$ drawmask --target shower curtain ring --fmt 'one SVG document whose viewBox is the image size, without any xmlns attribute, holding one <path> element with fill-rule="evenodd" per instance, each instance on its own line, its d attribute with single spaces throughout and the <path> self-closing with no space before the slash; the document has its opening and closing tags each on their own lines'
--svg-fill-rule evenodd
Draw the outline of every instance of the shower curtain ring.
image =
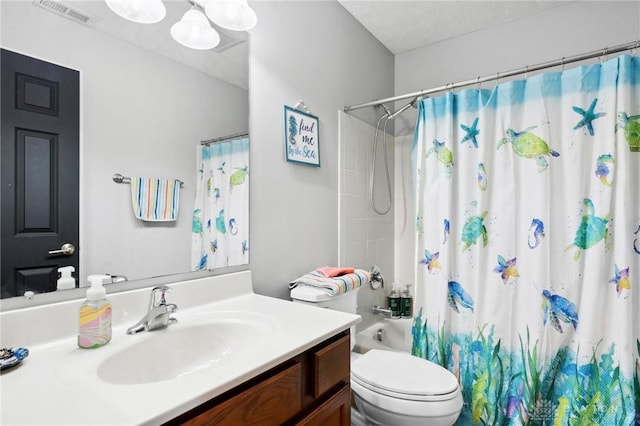
<svg viewBox="0 0 640 426">
<path fill-rule="evenodd" d="M 500 73 L 498 71 L 496 74 L 496 84 L 499 84 Z"/>
<path fill-rule="evenodd" d="M 561 59 L 561 71 L 564 71 L 564 65 L 565 59 L 564 55 Z"/>
<path fill-rule="evenodd" d="M 482 89 L 481 88 L 480 76 L 478 76 L 477 79 L 478 90 Z"/>
<path fill-rule="evenodd" d="M 525 74 L 524 76 L 525 82 L 528 78 L 528 65 L 525 65 Z"/>
<path fill-rule="evenodd" d="M 608 47 L 604 47 L 601 55 L 599 59 L 600 61 L 601 66 L 603 62 L 603 60 L 606 61 L 606 57 L 608 53 Z"/>
</svg>

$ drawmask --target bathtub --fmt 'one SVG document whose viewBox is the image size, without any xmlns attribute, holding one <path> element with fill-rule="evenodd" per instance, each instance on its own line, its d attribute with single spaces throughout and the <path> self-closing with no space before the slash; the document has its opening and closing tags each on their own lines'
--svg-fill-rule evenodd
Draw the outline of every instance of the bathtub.
<svg viewBox="0 0 640 426">
<path fill-rule="evenodd" d="M 379 349 L 392 350 L 410 353 L 412 344 L 412 337 L 411 330 L 413 323 L 413 318 L 390 319 L 382 318 L 380 320 L 363 330 L 356 333 L 354 352 L 361 353 L 365 353 L 371 349 Z"/>
</svg>

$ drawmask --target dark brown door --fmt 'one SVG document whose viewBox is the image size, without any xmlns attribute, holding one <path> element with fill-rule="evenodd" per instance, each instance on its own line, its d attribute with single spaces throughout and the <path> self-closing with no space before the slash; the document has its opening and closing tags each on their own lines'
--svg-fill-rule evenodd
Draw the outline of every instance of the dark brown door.
<svg viewBox="0 0 640 426">
<path fill-rule="evenodd" d="M 75 267 L 78 274 L 79 203 L 79 72 L 10 51 L 2 49 L 0 61 L 1 69 L 1 213 L 1 298 L 23 295 L 25 291 L 46 292 L 56 290 L 57 267 L 70 265 Z M 60 250 L 65 243 L 75 246 L 73 254 L 48 254 L 54 250 Z"/>
</svg>

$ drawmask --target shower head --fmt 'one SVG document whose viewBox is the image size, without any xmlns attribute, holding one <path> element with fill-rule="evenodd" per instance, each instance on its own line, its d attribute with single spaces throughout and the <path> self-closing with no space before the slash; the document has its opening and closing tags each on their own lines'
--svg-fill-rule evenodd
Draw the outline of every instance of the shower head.
<svg viewBox="0 0 640 426">
<path fill-rule="evenodd" d="M 420 96 L 416 96 L 411 102 L 411 106 L 415 108 L 417 108 L 419 102 L 428 97 L 429 96 L 422 95 L 418 95 Z"/>
<path fill-rule="evenodd" d="M 386 120 L 391 120 L 395 118 L 400 114 L 410 107 L 412 107 L 417 108 L 418 102 L 424 99 L 425 97 L 421 95 L 416 97 L 410 102 L 399 109 L 392 114 L 388 114 L 388 119 Z M 385 110 L 387 110 L 386 108 L 385 106 Z"/>
</svg>

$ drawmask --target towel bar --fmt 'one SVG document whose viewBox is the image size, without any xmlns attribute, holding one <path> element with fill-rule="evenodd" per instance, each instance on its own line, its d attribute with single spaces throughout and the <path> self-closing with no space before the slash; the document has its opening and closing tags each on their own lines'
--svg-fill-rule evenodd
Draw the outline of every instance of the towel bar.
<svg viewBox="0 0 640 426">
<path fill-rule="evenodd" d="M 131 183 L 131 179 L 130 177 L 126 177 L 118 173 L 117 173 L 112 176 L 112 180 L 116 183 Z M 184 182 L 180 180 L 177 181 L 180 182 L 180 183 L 181 188 L 184 184 Z"/>
</svg>

